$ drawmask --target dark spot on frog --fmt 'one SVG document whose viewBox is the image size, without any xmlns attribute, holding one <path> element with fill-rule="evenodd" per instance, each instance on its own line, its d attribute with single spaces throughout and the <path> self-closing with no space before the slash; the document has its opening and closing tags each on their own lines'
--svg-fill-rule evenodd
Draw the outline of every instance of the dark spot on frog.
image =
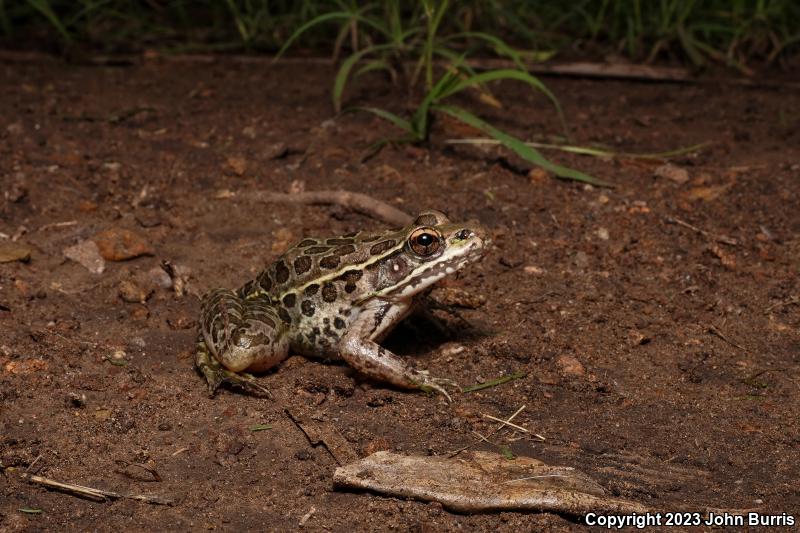
<svg viewBox="0 0 800 533">
<path fill-rule="evenodd" d="M 336 278 L 337 281 L 345 281 L 345 292 L 349 294 L 356 290 L 356 282 L 363 276 L 363 272 L 359 270 L 348 270 L 341 275 Z"/>
<path fill-rule="evenodd" d="M 362 239 L 361 243 L 370 243 L 379 240 L 383 236 L 382 234 L 378 234 L 373 236 Z"/>
<path fill-rule="evenodd" d="M 415 225 L 419 225 L 434 226 L 439 222 L 435 214 L 427 213 L 429 214 L 420 214 L 415 221 Z"/>
<path fill-rule="evenodd" d="M 334 320 L 334 327 L 337 329 L 344 329 L 346 324 L 344 320 L 340 317 L 337 316 Z"/>
<path fill-rule="evenodd" d="M 343 245 L 345 246 L 340 246 L 334 250 L 333 254 L 341 256 L 343 255 L 347 255 L 355 252 L 356 248 L 352 245 Z"/>
<path fill-rule="evenodd" d="M 301 256 L 294 260 L 294 267 L 295 271 L 298 275 L 306 272 L 311 269 L 312 262 L 311 258 L 307 256 Z"/>
<path fill-rule="evenodd" d="M 307 296 L 312 296 L 318 292 L 319 288 L 319 284 L 311 284 L 304 289 L 304 295 Z"/>
<path fill-rule="evenodd" d="M 352 245 L 355 241 L 351 238 L 346 238 L 343 237 L 339 238 L 334 238 L 328 239 L 326 240 L 326 244 L 331 245 Z"/>
<path fill-rule="evenodd" d="M 285 295 L 283 299 L 283 303 L 286 307 L 291 308 L 295 306 L 296 300 L 296 296 L 294 293 L 290 293 L 286 295 Z"/>
<path fill-rule="evenodd" d="M 308 317 L 312 317 L 315 312 L 315 306 L 313 302 L 309 300 L 303 300 L 301 307 L 302 314 Z"/>
<path fill-rule="evenodd" d="M 379 255 L 383 253 L 387 250 L 395 246 L 396 242 L 391 239 L 374 244 L 370 249 L 370 255 Z"/>
<path fill-rule="evenodd" d="M 344 235 L 341 236 L 344 238 L 352 238 L 356 236 L 360 232 L 356 231 L 354 232 L 348 233 Z"/>
<path fill-rule="evenodd" d="M 299 243 L 296 247 L 301 248 L 312 246 L 318 244 L 316 240 L 312 239 L 305 239 Z"/>
<path fill-rule="evenodd" d="M 280 284 L 284 283 L 289 280 L 290 272 L 288 268 L 285 263 L 281 260 L 275 264 L 275 270 L 276 282 Z"/>
<path fill-rule="evenodd" d="M 315 246 L 305 250 L 304 254 L 309 255 L 314 255 L 321 254 L 327 252 L 332 248 L 328 246 Z"/>
<path fill-rule="evenodd" d="M 291 317 L 286 309 L 282 307 L 279 307 L 278 312 L 278 314 L 282 321 L 288 324 L 291 324 Z"/>
<path fill-rule="evenodd" d="M 390 266 L 395 258 L 404 252 L 401 250 L 396 250 L 390 254 L 384 259 L 371 264 L 366 267 L 367 269 L 372 270 L 378 269 L 384 265 L 388 265 Z"/>
<path fill-rule="evenodd" d="M 337 297 L 337 291 L 333 283 L 327 281 L 322 288 L 322 297 L 324 301 L 330 303 L 335 301 Z"/>
<path fill-rule="evenodd" d="M 315 326 L 315 327 L 312 328 L 312 333 L 316 336 L 320 335 L 321 331 L 320 328 Z"/>
<path fill-rule="evenodd" d="M 259 286 L 261 287 L 263 291 L 268 292 L 271 290 L 273 282 L 267 270 L 263 270 L 259 276 L 257 281 Z"/>
<path fill-rule="evenodd" d="M 321 259 L 319 263 L 320 267 L 326 269 L 333 269 L 338 266 L 340 261 L 340 257 L 336 255 L 329 255 Z"/>
<path fill-rule="evenodd" d="M 384 348 L 381 346 L 379 346 L 377 353 L 377 357 L 380 358 L 384 357 L 385 355 L 385 348 Z"/>
</svg>

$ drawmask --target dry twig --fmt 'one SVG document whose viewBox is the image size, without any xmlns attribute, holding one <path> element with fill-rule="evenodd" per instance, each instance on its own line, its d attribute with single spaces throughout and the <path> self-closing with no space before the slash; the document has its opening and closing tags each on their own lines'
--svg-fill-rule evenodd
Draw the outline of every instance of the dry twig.
<svg viewBox="0 0 800 533">
<path fill-rule="evenodd" d="M 472 447 L 476 443 L 484 441 L 491 443 L 488 439 L 494 435 L 499 431 L 508 425 L 522 429 L 526 432 L 529 432 L 525 429 L 509 423 L 527 406 L 523 405 L 509 417 L 507 419 L 503 420 L 486 415 L 485 416 L 501 422 L 501 424 L 486 436 L 484 436 L 476 432 L 479 436 L 481 440 L 470 443 L 450 453 L 448 457 L 451 458 Z M 546 440 L 543 436 L 536 434 L 531 434 L 542 441 Z"/>
<path fill-rule="evenodd" d="M 774 303 L 765 309 L 765 313 L 769 313 L 769 312 L 782 307 L 794 304 L 800 303 L 800 297 L 793 297 L 786 300 Z"/>
<path fill-rule="evenodd" d="M 743 351 L 746 351 L 742 346 L 736 343 L 729 339 L 717 328 L 713 325 L 709 325 L 708 331 L 727 343 Z"/>
<path fill-rule="evenodd" d="M 338 205 L 393 225 L 405 226 L 412 221 L 412 217 L 406 213 L 386 203 L 361 193 L 342 190 L 323 190 L 294 193 L 281 193 L 265 191 L 255 191 L 241 196 L 250 199 L 267 203 L 296 203 L 312 205 Z"/>
<path fill-rule="evenodd" d="M 689 223 L 671 216 L 665 217 L 665 222 L 681 226 L 691 230 L 705 237 L 710 240 L 733 246 L 737 246 L 740 244 L 734 239 L 725 235 L 717 236 L 712 234 Z"/>
<path fill-rule="evenodd" d="M 73 484 L 60 482 L 52 479 L 26 473 L 22 473 L 21 477 L 29 482 L 43 486 L 47 488 L 85 498 L 93 501 L 102 502 L 124 498 L 138 500 L 149 504 L 160 505 L 173 505 L 172 501 L 155 495 L 135 494 L 121 493 Z"/>
</svg>

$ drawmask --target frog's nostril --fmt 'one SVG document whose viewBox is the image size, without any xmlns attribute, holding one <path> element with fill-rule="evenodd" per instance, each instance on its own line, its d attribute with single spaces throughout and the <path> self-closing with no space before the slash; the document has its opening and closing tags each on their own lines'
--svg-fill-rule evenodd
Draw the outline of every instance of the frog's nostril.
<svg viewBox="0 0 800 533">
<path fill-rule="evenodd" d="M 472 231 L 468 229 L 461 229 L 463 230 L 459 230 L 456 234 L 455 237 L 460 240 L 465 240 L 474 235 Z"/>
</svg>

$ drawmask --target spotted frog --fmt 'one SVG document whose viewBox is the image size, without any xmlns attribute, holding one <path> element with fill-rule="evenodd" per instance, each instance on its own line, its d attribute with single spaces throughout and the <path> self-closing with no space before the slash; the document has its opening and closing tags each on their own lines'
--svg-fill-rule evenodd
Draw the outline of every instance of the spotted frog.
<svg viewBox="0 0 800 533">
<path fill-rule="evenodd" d="M 295 245 L 253 279 L 237 290 L 214 289 L 204 295 L 196 364 L 207 380 L 212 395 L 223 382 L 269 394 L 246 371 L 260 372 L 271 368 L 286 358 L 290 352 L 308 356 L 340 357 L 356 370 L 367 376 L 403 388 L 436 391 L 451 399 L 444 386 L 458 387 L 452 380 L 430 376 L 426 371 L 414 369 L 378 343 L 413 309 L 416 300 L 427 293 L 434 283 L 482 257 L 490 242 L 486 231 L 478 222 L 451 223 L 442 212 L 431 210 L 420 213 L 407 227 L 375 232 L 357 232 L 331 238 L 307 238 Z"/>
</svg>

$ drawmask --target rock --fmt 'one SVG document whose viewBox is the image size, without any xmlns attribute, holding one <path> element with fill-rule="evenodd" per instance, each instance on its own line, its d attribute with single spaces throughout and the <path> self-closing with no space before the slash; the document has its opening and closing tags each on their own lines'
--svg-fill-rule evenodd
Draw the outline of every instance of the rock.
<svg viewBox="0 0 800 533">
<path fill-rule="evenodd" d="M 523 270 L 526 274 L 533 275 L 537 275 L 535 276 L 541 275 L 545 273 L 545 270 L 537 266 L 533 265 L 528 265 L 523 268 Z"/>
<path fill-rule="evenodd" d="M 549 181 L 553 178 L 553 174 L 543 168 L 539 167 L 534 167 L 529 171 L 528 176 L 531 183 L 536 184 L 541 184 Z"/>
<path fill-rule="evenodd" d="M 84 408 L 86 404 L 87 398 L 85 394 L 69 393 L 67 397 L 67 405 L 71 407 L 78 408 Z"/>
<path fill-rule="evenodd" d="M 610 236 L 609 231 L 607 228 L 601 227 L 597 229 L 596 233 L 599 239 L 605 241 L 609 240 Z"/>
<path fill-rule="evenodd" d="M 15 288 L 21 296 L 26 297 L 30 297 L 31 289 L 29 284 L 23 280 L 17 279 L 13 283 Z"/>
<path fill-rule="evenodd" d="M 163 268 L 159 267 L 154 267 L 147 271 L 147 275 L 151 282 L 158 287 L 164 289 L 169 289 L 173 287 L 173 281 L 171 277 L 165 272 Z"/>
<path fill-rule="evenodd" d="M 245 158 L 238 156 L 227 157 L 226 163 L 227 167 L 235 174 L 238 176 L 244 175 L 247 169 L 247 162 Z"/>
<path fill-rule="evenodd" d="M 162 220 L 159 214 L 155 209 L 149 208 L 140 208 L 135 212 L 134 217 L 141 227 L 146 228 L 156 227 L 162 224 Z"/>
<path fill-rule="evenodd" d="M 441 354 L 446 357 L 451 358 L 462 353 L 466 351 L 466 347 L 461 344 L 457 343 L 447 343 L 441 347 Z"/>
<path fill-rule="evenodd" d="M 629 330 L 627 337 L 628 344 L 633 347 L 650 343 L 651 339 L 641 332 L 637 330 Z"/>
<path fill-rule="evenodd" d="M 736 259 L 734 255 L 728 252 L 718 245 L 714 244 L 710 246 L 709 245 L 708 249 L 713 255 L 717 257 L 722 265 L 726 268 L 730 270 L 736 270 Z"/>
<path fill-rule="evenodd" d="M 129 230 L 118 228 L 114 228 L 95 235 L 92 239 L 96 244 L 99 250 L 100 255 L 105 259 L 111 261 L 121 261 L 145 255 L 154 255 L 154 250 L 142 235 Z"/>
<path fill-rule="evenodd" d="M 47 370 L 49 365 L 45 360 L 33 358 L 35 359 L 19 360 L 12 360 L 5 364 L 4 369 L 7 373 L 18 375 L 25 375 L 44 370 Z"/>
<path fill-rule="evenodd" d="M 578 359 L 570 355 L 560 355 L 556 360 L 556 364 L 557 364 L 561 373 L 566 376 L 575 377 L 580 377 L 584 376 L 586 372 L 584 367 Z"/>
<path fill-rule="evenodd" d="M 152 294 L 154 289 L 150 288 L 144 288 L 132 280 L 122 280 L 118 287 L 118 294 L 123 301 L 130 303 L 145 303 Z"/>
<path fill-rule="evenodd" d="M 105 262 L 96 243 L 91 240 L 86 240 L 75 245 L 64 249 L 62 253 L 65 257 L 78 263 L 83 266 L 88 270 L 96 274 L 101 274 L 105 268 Z"/>
<path fill-rule="evenodd" d="M 184 311 L 180 311 L 175 315 L 167 318 L 167 325 L 174 330 L 181 330 L 190 329 L 196 327 L 197 323 L 193 316 L 190 315 Z"/>
<path fill-rule="evenodd" d="M 473 293 L 459 287 L 446 286 L 436 288 L 433 292 L 433 298 L 442 305 L 454 307 L 459 307 L 469 309 L 478 309 L 486 303 L 486 299 L 485 295 Z"/>
<path fill-rule="evenodd" d="M 696 201 L 701 200 L 707 202 L 713 201 L 714 200 L 726 192 L 731 186 L 731 184 L 727 184 L 723 185 L 694 187 L 685 193 L 684 197 L 685 199 L 691 201 Z"/>
<path fill-rule="evenodd" d="M 0 263 L 4 263 L 18 261 L 26 262 L 30 260 L 32 249 L 28 246 L 12 242 L 2 242 L 0 245 Z"/>
<path fill-rule="evenodd" d="M 654 174 L 657 177 L 667 179 L 677 184 L 682 185 L 689 181 L 689 172 L 682 168 L 669 163 L 667 163 L 655 169 Z"/>
<path fill-rule="evenodd" d="M 589 258 L 587 253 L 583 251 L 578 251 L 574 257 L 574 263 L 578 268 L 582 269 L 586 268 L 589 264 Z"/>
</svg>

